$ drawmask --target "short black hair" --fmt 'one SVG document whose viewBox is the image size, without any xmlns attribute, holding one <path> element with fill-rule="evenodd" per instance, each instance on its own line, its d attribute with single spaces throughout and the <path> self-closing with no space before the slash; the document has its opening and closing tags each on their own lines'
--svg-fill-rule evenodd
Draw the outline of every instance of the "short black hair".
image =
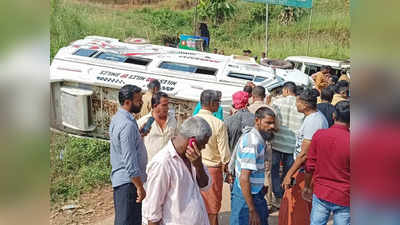
<svg viewBox="0 0 400 225">
<path fill-rule="evenodd" d="M 156 88 L 160 89 L 161 88 L 161 84 L 160 83 L 157 79 L 152 79 L 154 80 L 151 80 L 147 86 L 149 90 L 154 90 Z"/>
<path fill-rule="evenodd" d="M 266 117 L 267 115 L 275 118 L 275 113 L 268 107 L 267 107 L 263 106 L 265 107 L 260 107 L 255 113 L 255 117 L 259 119 L 262 119 Z"/>
<path fill-rule="evenodd" d="M 332 101 L 334 93 L 334 87 L 335 86 L 331 85 L 327 87 L 322 89 L 321 94 L 321 99 L 330 102 Z"/>
<path fill-rule="evenodd" d="M 338 94 L 344 91 L 345 91 L 348 97 L 349 93 L 349 82 L 345 80 L 342 80 L 336 83 L 336 87 L 335 90 L 337 94 L 338 92 Z"/>
<path fill-rule="evenodd" d="M 283 86 L 283 88 L 287 89 L 289 92 L 295 94 L 296 92 L 297 87 L 295 83 L 290 81 L 289 82 L 285 82 Z"/>
<path fill-rule="evenodd" d="M 204 90 L 201 94 L 200 98 L 200 102 L 201 106 L 210 106 L 212 102 L 215 102 L 220 100 L 220 97 L 219 99 L 217 91 L 208 89 L 209 90 Z"/>
<path fill-rule="evenodd" d="M 329 66 L 322 66 L 321 68 L 321 72 L 323 70 L 327 70 L 331 71 L 333 69 Z"/>
<path fill-rule="evenodd" d="M 252 53 L 251 50 L 247 49 L 243 50 L 243 53 Z"/>
<path fill-rule="evenodd" d="M 266 92 L 265 88 L 261 86 L 256 86 L 252 91 L 252 96 L 264 98 L 266 96 L 265 92 Z"/>
<path fill-rule="evenodd" d="M 333 75 L 330 77 L 333 83 L 336 84 L 338 81 L 339 77 L 335 75 Z"/>
<path fill-rule="evenodd" d="M 248 93 L 250 94 L 248 95 L 252 95 L 253 88 L 251 86 L 247 85 L 243 88 L 243 91 L 247 92 Z"/>
<path fill-rule="evenodd" d="M 317 98 L 319 95 L 318 91 L 315 89 L 304 89 L 299 95 L 298 97 L 302 100 L 310 107 L 314 109 L 318 108 L 317 107 Z"/>
<path fill-rule="evenodd" d="M 134 94 L 139 93 L 142 91 L 138 86 L 134 85 L 127 84 L 129 85 L 124 85 L 119 91 L 118 97 L 120 105 L 124 105 L 125 100 L 133 100 L 133 98 Z"/>
<path fill-rule="evenodd" d="M 218 90 L 216 90 L 217 94 L 217 96 L 220 100 L 222 96 L 222 92 Z"/>
<path fill-rule="evenodd" d="M 151 99 L 151 106 L 153 109 L 156 105 L 160 104 L 161 100 L 161 98 L 168 98 L 168 95 L 165 93 L 160 91 L 161 92 L 157 92 L 155 95 L 154 93 Z"/>
<path fill-rule="evenodd" d="M 301 91 L 302 93 L 304 89 L 304 87 L 299 85 L 299 86 L 296 87 L 296 93 L 295 91 L 296 96 L 300 95 Z"/>
<path fill-rule="evenodd" d="M 335 106 L 335 114 L 336 118 L 335 120 L 339 122 L 350 123 L 350 102 L 346 100 L 345 100 L 338 102 Z"/>
</svg>

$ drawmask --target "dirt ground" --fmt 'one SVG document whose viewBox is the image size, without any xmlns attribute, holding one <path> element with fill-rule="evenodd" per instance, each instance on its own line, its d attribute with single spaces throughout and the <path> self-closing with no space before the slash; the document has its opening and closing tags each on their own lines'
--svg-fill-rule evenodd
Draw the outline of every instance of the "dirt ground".
<svg viewBox="0 0 400 225">
<path fill-rule="evenodd" d="M 114 212 L 113 201 L 113 194 L 111 184 L 102 188 L 97 189 L 90 193 L 84 194 L 80 196 L 79 200 L 71 202 L 66 203 L 62 205 L 53 206 L 50 212 L 50 225 L 67 225 L 90 224 L 95 224 L 113 216 Z M 73 205 L 77 208 L 69 209 L 62 209 L 63 207 L 69 205 Z"/>
<path fill-rule="evenodd" d="M 91 193 L 85 194 L 82 195 L 79 200 L 61 205 L 53 207 L 50 213 L 50 225 L 76 225 L 83 224 L 106 225 L 114 225 L 114 219 L 113 194 L 111 185 L 96 190 Z M 222 207 L 219 216 L 220 225 L 229 225 L 230 207 L 230 194 L 229 185 L 224 184 L 223 191 Z M 276 212 L 269 215 L 269 225 L 276 225 L 278 220 L 278 213 Z M 74 205 L 79 207 L 72 209 L 67 209 L 63 210 L 62 207 L 69 205 Z"/>
</svg>

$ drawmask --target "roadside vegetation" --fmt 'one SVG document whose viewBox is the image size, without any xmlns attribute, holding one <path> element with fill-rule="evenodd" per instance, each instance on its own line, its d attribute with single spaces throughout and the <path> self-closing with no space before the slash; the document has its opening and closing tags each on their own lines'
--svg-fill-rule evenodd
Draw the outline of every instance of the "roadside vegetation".
<svg viewBox="0 0 400 225">
<path fill-rule="evenodd" d="M 169 8 L 167 3 L 159 4 L 161 8 L 157 8 L 151 5 L 144 5 L 127 8 L 119 8 L 114 5 L 99 3 L 89 3 L 61 0 L 51 0 L 51 17 L 50 21 L 51 47 L 51 57 L 52 59 L 59 48 L 68 45 L 71 41 L 79 39 L 89 35 L 99 35 L 116 38 L 123 40 L 129 37 L 141 37 L 149 39 L 156 44 L 162 44 L 163 37 L 175 37 L 179 34 L 193 34 L 193 25 L 194 7 L 180 10 L 173 10 Z M 227 18 L 213 21 L 213 16 L 221 9 L 216 6 L 212 6 L 208 16 L 203 12 L 199 3 L 199 13 L 200 21 L 208 23 L 211 37 L 210 49 L 216 48 L 225 50 L 225 54 L 241 54 L 243 49 L 251 49 L 254 55 L 259 55 L 265 48 L 265 5 L 258 3 L 252 3 L 238 0 L 232 1 L 225 0 L 235 9 L 222 9 L 222 13 L 226 14 Z M 348 59 L 350 54 L 350 27 L 349 0 L 315 0 L 313 12 L 310 40 L 310 56 L 322 57 L 336 59 Z M 269 38 L 269 58 L 284 58 L 291 55 L 305 55 L 307 50 L 307 33 L 309 17 L 309 10 L 303 10 L 294 9 L 285 10 L 286 7 L 270 5 Z M 176 5 L 177 0 L 173 0 L 170 5 Z M 284 14 L 287 10 L 286 20 Z M 103 2 L 114 2 L 104 0 Z"/>
<path fill-rule="evenodd" d="M 107 141 L 91 139 L 72 137 L 62 134 L 51 132 L 50 153 L 50 198 L 52 203 L 59 202 L 63 202 L 67 200 L 76 199 L 82 193 L 92 190 L 93 188 L 100 187 L 106 184 L 110 183 L 110 174 L 111 168 L 109 160 L 109 144 Z"/>
</svg>

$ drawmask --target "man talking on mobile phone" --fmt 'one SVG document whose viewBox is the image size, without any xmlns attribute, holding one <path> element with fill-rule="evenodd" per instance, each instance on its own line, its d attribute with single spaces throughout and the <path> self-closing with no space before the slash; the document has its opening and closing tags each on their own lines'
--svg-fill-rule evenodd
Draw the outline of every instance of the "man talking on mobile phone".
<svg viewBox="0 0 400 225">
<path fill-rule="evenodd" d="M 139 119 L 137 123 L 139 127 L 144 127 L 148 122 L 150 118 L 154 118 L 154 121 L 151 125 L 147 135 L 143 138 L 145 146 L 147 151 L 148 161 L 150 162 L 154 155 L 160 151 L 168 142 L 174 134 L 177 127 L 177 121 L 174 115 L 169 115 L 169 98 L 167 94 L 163 92 L 158 92 L 152 96 L 151 103 L 151 107 L 152 109 L 150 113 L 146 115 Z"/>
<path fill-rule="evenodd" d="M 201 196 L 200 191 L 209 189 L 211 185 L 211 177 L 208 172 L 207 168 L 202 162 L 202 158 L 200 151 L 204 149 L 212 134 L 212 130 L 209 124 L 203 119 L 199 117 L 192 117 L 184 121 L 176 135 L 156 154 L 150 162 L 147 169 L 148 175 L 148 179 L 146 188 L 148 195 L 143 204 L 143 220 L 144 224 L 153 225 L 209 225 L 209 221 L 205 204 Z"/>
<path fill-rule="evenodd" d="M 142 201 L 146 195 L 143 185 L 146 181 L 147 177 L 145 169 L 147 164 L 147 153 L 141 136 L 145 136 L 139 132 L 139 128 L 135 119 L 132 113 L 139 113 L 143 103 L 142 98 L 141 89 L 134 85 L 124 85 L 119 92 L 119 100 L 121 107 L 113 117 L 111 121 L 109 130 L 110 134 L 110 160 L 112 168 L 111 179 L 113 191 L 115 214 L 115 225 L 141 225 L 141 215 Z"/>
</svg>

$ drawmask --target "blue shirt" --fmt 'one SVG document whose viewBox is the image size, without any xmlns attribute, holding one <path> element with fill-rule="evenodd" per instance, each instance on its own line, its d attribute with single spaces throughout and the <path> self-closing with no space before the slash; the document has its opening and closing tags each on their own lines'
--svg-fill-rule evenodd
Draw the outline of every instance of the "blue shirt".
<svg viewBox="0 0 400 225">
<path fill-rule="evenodd" d="M 147 157 L 147 153 L 135 119 L 132 114 L 124 109 L 120 108 L 114 116 L 111 121 L 109 130 L 110 134 L 110 160 L 112 168 L 111 177 L 112 186 L 116 187 L 127 183 L 131 183 L 131 179 L 135 177 L 141 177 L 142 183 L 146 182 L 147 177 L 146 173 Z"/>
<path fill-rule="evenodd" d="M 266 148 L 265 142 L 261 135 L 256 128 L 251 128 L 248 132 L 244 133 L 237 143 L 236 148 L 235 172 L 236 176 L 236 184 L 238 184 L 240 189 L 240 181 L 239 177 L 242 169 L 251 170 L 250 179 L 251 193 L 256 194 L 261 191 L 264 185 L 265 174 L 264 157 L 265 148 Z"/>
<path fill-rule="evenodd" d="M 223 110 L 221 106 L 219 106 L 218 111 L 213 113 L 214 116 L 222 121 L 224 120 L 223 115 Z M 195 108 L 193 112 L 193 116 L 195 116 L 201 109 L 201 104 L 199 101 Z"/>
</svg>

